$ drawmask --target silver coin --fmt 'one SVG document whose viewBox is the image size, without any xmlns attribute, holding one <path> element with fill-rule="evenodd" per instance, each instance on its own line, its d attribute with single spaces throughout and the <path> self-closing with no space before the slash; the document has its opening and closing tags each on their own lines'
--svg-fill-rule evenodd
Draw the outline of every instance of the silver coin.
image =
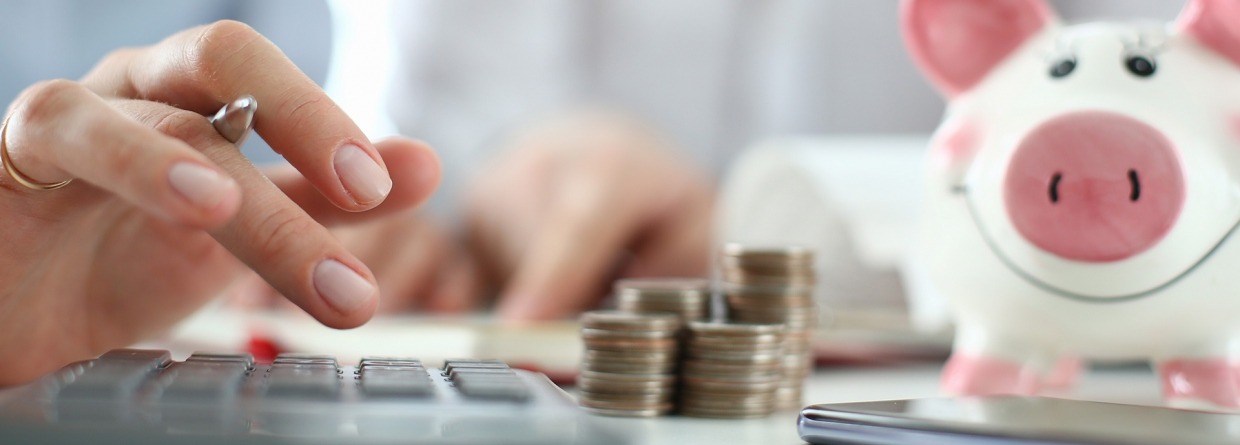
<svg viewBox="0 0 1240 445">
<path fill-rule="evenodd" d="M 630 290 L 646 293 L 681 293 L 686 292 L 705 293 L 710 291 L 710 281 L 703 278 L 629 278 L 615 281 L 613 288 L 615 291 Z"/>
<path fill-rule="evenodd" d="M 780 379 L 772 379 L 744 381 L 713 377 L 708 378 L 691 376 L 686 376 L 683 380 L 683 385 L 686 390 L 709 392 L 721 394 L 743 394 L 770 393 L 780 384 Z"/>
<path fill-rule="evenodd" d="M 811 273 L 802 273 L 790 271 L 745 271 L 724 269 L 723 274 L 724 282 L 730 285 L 741 286 L 751 286 L 766 287 L 785 286 L 797 288 L 813 288 L 818 283 L 815 275 Z"/>
<path fill-rule="evenodd" d="M 689 349 L 686 353 L 686 357 L 696 359 L 737 364 L 749 363 L 758 364 L 783 363 L 783 357 L 781 353 L 765 354 L 753 354 L 744 352 L 704 350 L 698 349 Z"/>
<path fill-rule="evenodd" d="M 764 259 L 769 259 L 784 260 L 795 259 L 801 261 L 812 261 L 813 255 L 813 250 L 806 247 L 794 245 L 780 246 L 765 246 L 747 245 L 739 243 L 726 243 L 721 250 L 721 254 L 725 257 L 733 257 L 759 260 Z"/>
<path fill-rule="evenodd" d="M 705 341 L 702 339 L 694 339 L 686 342 L 685 347 L 700 352 L 706 351 L 727 352 L 748 352 L 758 354 L 782 354 L 786 348 L 784 342 L 772 343 L 766 343 L 748 344 L 744 343 L 730 344 L 714 341 Z"/>
<path fill-rule="evenodd" d="M 671 351 L 610 351 L 586 349 L 583 353 L 583 361 L 592 362 L 626 363 L 637 364 L 676 364 L 678 360 L 679 355 Z"/>
<path fill-rule="evenodd" d="M 730 323 L 712 322 L 690 322 L 689 327 L 690 337 L 703 336 L 747 336 L 767 334 L 782 334 L 785 328 L 779 324 Z"/>
<path fill-rule="evenodd" d="M 732 310 L 753 309 L 760 310 L 765 309 L 772 310 L 776 309 L 787 310 L 816 310 L 816 302 L 812 297 L 798 296 L 770 296 L 762 295 L 758 296 L 740 295 L 729 294 L 724 296 L 724 300 L 728 308 Z"/>
<path fill-rule="evenodd" d="M 581 369 L 589 371 L 600 372 L 630 374 L 670 374 L 674 373 L 678 367 L 675 362 L 668 364 L 641 364 L 619 363 L 602 361 L 592 362 L 588 361 L 583 363 Z"/>
<path fill-rule="evenodd" d="M 671 394 L 675 387 L 675 383 L 667 383 L 656 381 L 631 381 L 627 382 L 617 381 L 597 380 L 578 378 L 577 385 L 579 389 L 593 393 L 610 394 L 627 394 L 631 395 L 642 394 Z"/>
<path fill-rule="evenodd" d="M 724 295 L 729 296 L 734 296 L 746 298 L 762 298 L 775 299 L 779 298 L 798 299 L 812 299 L 816 287 L 812 285 L 804 285 L 796 286 L 785 284 L 759 285 L 751 284 L 741 284 L 730 281 L 726 281 L 721 284 L 721 289 Z"/>
<path fill-rule="evenodd" d="M 611 373 L 588 371 L 583 371 L 579 373 L 579 378 L 600 381 L 639 382 L 652 381 L 664 383 L 673 383 L 676 379 L 676 375 L 656 374 L 633 374 Z"/>
<path fill-rule="evenodd" d="M 759 374 L 780 374 L 783 370 L 782 363 L 754 364 L 734 364 L 708 360 L 694 359 L 689 359 L 680 365 L 683 375 L 710 376 L 743 376 Z"/>
<path fill-rule="evenodd" d="M 679 332 L 678 330 L 644 331 L 634 330 L 612 330 L 593 328 L 582 328 L 580 333 L 583 339 L 662 339 L 675 338 Z"/>
<path fill-rule="evenodd" d="M 683 325 L 680 319 L 674 316 L 666 314 L 641 314 L 618 311 L 593 311 L 582 314 L 581 321 L 583 327 L 610 330 L 664 331 L 679 329 Z"/>
<path fill-rule="evenodd" d="M 679 343 L 675 338 L 659 339 L 624 339 L 593 338 L 582 340 L 587 349 L 606 351 L 627 351 L 640 352 L 644 351 L 653 352 L 677 352 L 679 347 Z"/>
</svg>

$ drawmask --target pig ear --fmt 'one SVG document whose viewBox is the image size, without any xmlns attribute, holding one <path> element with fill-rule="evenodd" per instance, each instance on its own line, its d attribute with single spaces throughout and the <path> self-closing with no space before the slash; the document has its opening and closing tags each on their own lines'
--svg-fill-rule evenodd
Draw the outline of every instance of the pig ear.
<svg viewBox="0 0 1240 445">
<path fill-rule="evenodd" d="M 1056 19 L 1048 5 L 1042 0 L 905 0 L 901 10 L 904 39 L 915 62 L 944 94 L 951 97 L 970 89 L 983 79 L 991 70 L 1028 39 Z"/>
<path fill-rule="evenodd" d="M 1203 44 L 1236 64 L 1240 66 L 1240 1 L 1232 0 L 1194 0 L 1189 2 L 1181 13 L 1177 21 L 1178 27 L 1181 31 L 1191 35 Z"/>
</svg>

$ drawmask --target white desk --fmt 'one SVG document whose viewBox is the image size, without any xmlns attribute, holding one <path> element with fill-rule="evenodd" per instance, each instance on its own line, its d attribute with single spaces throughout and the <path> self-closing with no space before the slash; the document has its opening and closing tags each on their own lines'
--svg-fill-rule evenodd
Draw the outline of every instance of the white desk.
<svg viewBox="0 0 1240 445">
<path fill-rule="evenodd" d="M 645 444 L 795 444 L 803 443 L 796 432 L 797 412 L 781 412 L 764 419 L 739 420 L 699 419 L 675 416 L 650 419 L 605 418 L 601 421 L 609 427 L 631 432 L 637 437 L 634 443 Z M 908 366 L 824 368 L 818 369 L 811 377 L 807 386 L 806 403 L 823 403 L 897 399 L 939 396 L 938 383 L 940 364 L 916 364 Z M 1118 368 L 1090 371 L 1084 375 L 1076 391 L 1054 396 L 1123 403 L 1158 405 L 1160 401 L 1160 389 L 1153 373 L 1141 368 Z"/>
</svg>

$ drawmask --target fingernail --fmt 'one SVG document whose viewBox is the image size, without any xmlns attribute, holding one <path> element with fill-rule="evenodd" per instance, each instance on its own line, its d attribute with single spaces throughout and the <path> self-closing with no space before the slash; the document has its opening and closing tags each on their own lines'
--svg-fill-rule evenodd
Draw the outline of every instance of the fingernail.
<svg viewBox="0 0 1240 445">
<path fill-rule="evenodd" d="M 364 306 L 376 292 L 376 287 L 352 269 L 338 261 L 329 259 L 321 262 L 315 268 L 313 281 L 316 289 L 325 300 L 338 311 L 344 313 L 352 312 Z"/>
<path fill-rule="evenodd" d="M 381 201 L 387 196 L 393 185 L 391 178 L 384 169 L 360 147 L 351 144 L 340 147 L 334 156 L 334 164 L 337 174 L 346 190 L 350 193 L 356 203 L 364 205 Z"/>
<path fill-rule="evenodd" d="M 233 190 L 237 188 L 237 184 L 229 177 L 220 173 L 213 169 L 192 162 L 182 162 L 174 165 L 169 172 L 169 181 L 174 189 L 194 205 L 201 208 L 210 209 L 219 205 Z"/>
</svg>

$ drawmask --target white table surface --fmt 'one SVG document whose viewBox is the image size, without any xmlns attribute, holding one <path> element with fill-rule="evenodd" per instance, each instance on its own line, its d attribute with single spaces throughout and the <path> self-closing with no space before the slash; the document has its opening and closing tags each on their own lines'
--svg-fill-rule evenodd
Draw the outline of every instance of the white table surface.
<svg viewBox="0 0 1240 445">
<path fill-rule="evenodd" d="M 781 412 L 764 419 L 738 420 L 703 419 L 673 416 L 648 419 L 599 418 L 603 425 L 631 432 L 637 444 L 802 444 L 796 430 L 797 412 Z M 938 389 L 940 364 L 915 364 L 886 367 L 861 367 L 819 368 L 807 382 L 806 404 L 883 400 L 940 396 Z M 1125 367 L 1089 371 L 1084 374 L 1075 392 L 1052 394 L 1057 397 L 1124 403 L 1160 405 L 1160 390 L 1156 376 L 1147 369 Z"/>
</svg>

